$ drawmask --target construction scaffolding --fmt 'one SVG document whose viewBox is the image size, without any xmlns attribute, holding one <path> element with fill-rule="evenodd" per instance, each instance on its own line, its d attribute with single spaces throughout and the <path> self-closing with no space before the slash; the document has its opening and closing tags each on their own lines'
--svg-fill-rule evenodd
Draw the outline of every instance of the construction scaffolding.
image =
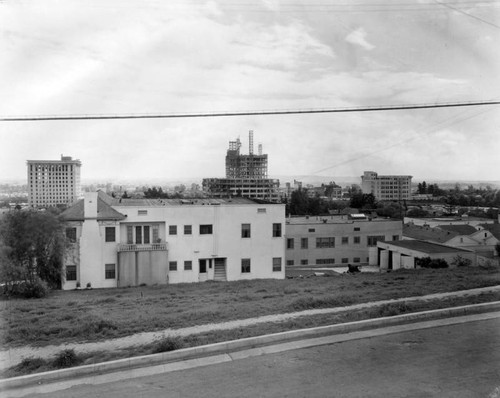
<svg viewBox="0 0 500 398">
<path fill-rule="evenodd" d="M 240 153 L 241 143 L 239 138 L 235 141 L 230 141 L 226 157 L 226 178 L 262 179 L 266 179 L 268 175 L 268 158 L 267 154 L 262 154 L 262 145 L 259 143 L 259 154 L 257 155 L 253 153 L 253 131 L 249 131 L 249 155 L 244 155 Z"/>
<path fill-rule="evenodd" d="M 235 196 L 240 196 L 274 202 L 280 202 L 279 187 L 279 180 L 268 178 L 268 154 L 262 154 L 262 145 L 258 144 L 258 154 L 254 154 L 253 139 L 253 131 L 249 131 L 249 155 L 240 154 L 241 142 L 239 138 L 229 142 L 229 147 L 227 151 L 225 163 L 226 167 L 226 178 L 208 178 L 203 180 L 203 190 L 212 197 L 217 197 L 221 198 Z"/>
</svg>

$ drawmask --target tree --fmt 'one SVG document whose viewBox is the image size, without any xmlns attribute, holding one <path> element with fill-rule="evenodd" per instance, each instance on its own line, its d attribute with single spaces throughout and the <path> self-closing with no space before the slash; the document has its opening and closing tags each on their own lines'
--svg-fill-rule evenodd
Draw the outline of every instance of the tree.
<svg viewBox="0 0 500 398">
<path fill-rule="evenodd" d="M 289 211 L 292 215 L 304 215 L 308 214 L 309 199 L 307 195 L 307 191 L 300 188 L 297 190 L 292 192 L 291 197 Z"/>
<path fill-rule="evenodd" d="M 421 208 L 415 207 L 416 208 L 412 208 L 405 214 L 409 217 L 413 217 L 417 218 L 424 217 L 428 217 L 429 215 L 429 213 Z"/>
<path fill-rule="evenodd" d="M 50 288 L 60 288 L 63 276 L 63 258 L 66 242 L 63 224 L 59 217 L 49 211 L 43 212 L 33 210 L 23 211 L 16 210 L 6 213 L 0 223 L 0 248 L 2 259 L 0 266 L 0 282 L 5 283 L 7 287 L 13 288 L 23 281 L 26 295 L 40 296 L 39 289 L 43 290 L 42 285 L 46 284 Z"/>
<path fill-rule="evenodd" d="M 351 196 L 350 207 L 354 208 L 363 209 L 374 209 L 375 207 L 375 198 L 373 194 L 372 193 L 368 194 L 364 194 L 360 192 Z"/>
</svg>

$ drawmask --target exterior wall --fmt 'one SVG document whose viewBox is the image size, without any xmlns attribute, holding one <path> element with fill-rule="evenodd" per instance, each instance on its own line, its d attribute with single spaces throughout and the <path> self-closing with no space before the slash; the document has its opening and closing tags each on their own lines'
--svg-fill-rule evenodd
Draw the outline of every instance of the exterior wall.
<svg viewBox="0 0 500 398">
<path fill-rule="evenodd" d="M 284 205 L 253 205 L 214 205 L 208 206 L 190 205 L 171 207 L 146 208 L 134 207 L 114 207 L 121 213 L 127 215 L 126 222 L 121 222 L 120 233 L 122 241 L 126 241 L 126 226 L 131 225 L 139 225 L 149 223 L 160 223 L 160 238 L 168 244 L 168 262 L 177 261 L 177 271 L 167 270 L 168 283 L 197 282 L 214 278 L 214 260 L 207 268 L 206 275 L 199 272 L 199 260 L 225 259 L 227 280 L 266 278 L 284 279 L 284 255 L 283 232 L 280 238 L 272 238 L 272 223 L 280 223 L 284 232 Z M 280 257 L 282 261 L 282 271 L 272 272 L 272 257 Z M 251 263 L 251 272 L 241 273 L 241 262 L 242 258 L 249 258 Z M 242 224 L 251 224 L 251 238 L 241 237 Z M 212 225 L 213 234 L 200 234 L 200 225 Z M 184 225 L 191 225 L 192 231 L 190 235 L 184 235 Z M 169 226 L 177 226 L 177 235 L 168 234 Z M 184 270 L 184 261 L 192 261 L 192 270 Z M 139 210 L 148 210 L 148 216 L 139 216 Z M 265 209 L 266 213 L 259 213 L 257 209 Z"/>
<path fill-rule="evenodd" d="M 118 222 L 112 221 L 97 221 L 97 196 L 95 192 L 86 194 L 85 208 L 89 217 L 82 222 L 73 222 L 67 223 L 67 227 L 76 227 L 76 241 L 66 252 L 63 266 L 76 265 L 76 274 L 77 276 L 75 281 L 65 281 L 62 286 L 64 290 L 77 288 L 78 281 L 83 289 L 90 283 L 92 288 L 108 288 L 117 286 L 117 277 L 113 278 L 107 279 L 105 274 L 106 264 L 115 264 L 115 275 L 117 275 L 117 258 Z M 105 242 L 105 235 L 106 227 L 111 227 L 115 228 L 115 242 Z"/>
<path fill-rule="evenodd" d="M 45 161 L 27 160 L 28 206 L 37 207 L 55 206 L 59 204 L 70 205 L 81 197 L 81 189 L 80 176 L 81 162 L 70 157 L 62 157 L 60 161 Z"/>
<path fill-rule="evenodd" d="M 428 253 L 421 251 L 400 247 L 384 242 L 378 242 L 377 244 L 379 251 L 380 263 L 379 265 L 381 269 L 391 269 L 396 270 L 402 268 L 415 268 L 415 260 L 418 258 L 430 257 L 432 259 L 444 259 L 452 268 L 454 260 L 458 255 L 463 258 L 471 260 L 471 265 L 475 266 L 477 263 L 475 253 L 470 251 L 456 252 L 448 252 L 444 251 L 440 253 Z"/>
<path fill-rule="evenodd" d="M 402 238 L 402 222 L 395 220 L 351 220 L 339 217 L 325 218 L 326 222 L 322 222 L 322 219 L 310 219 L 304 218 L 288 220 L 286 226 L 285 246 L 286 264 L 297 266 L 304 265 L 306 259 L 308 265 L 333 265 L 344 266 L 348 263 L 355 264 L 355 263 L 377 265 L 377 256 L 376 243 L 372 238 L 369 245 L 369 237 L 380 237 L 380 240 L 398 240 Z M 317 247 L 316 238 L 327 238 L 334 237 L 334 247 Z M 302 248 L 302 239 L 307 239 L 307 249 Z M 289 239 L 293 239 L 293 248 L 289 248 Z M 355 243 L 355 238 L 359 238 L 359 243 Z"/>
<path fill-rule="evenodd" d="M 83 289 L 90 281 L 92 288 L 100 288 L 146 284 L 154 284 L 196 282 L 215 279 L 215 264 L 223 264 L 225 272 L 224 280 L 232 280 L 265 278 L 284 279 L 285 273 L 284 239 L 285 217 L 284 205 L 270 204 L 235 204 L 212 205 L 190 204 L 175 206 L 112 206 L 126 217 L 123 221 L 99 221 L 94 217 L 86 217 L 85 221 L 80 223 L 67 223 L 71 225 L 78 224 L 77 243 L 66 255 L 65 265 L 77 265 L 77 278 Z M 140 227 L 143 235 L 145 225 L 150 227 L 149 243 L 136 243 L 136 227 Z M 97 207 L 97 196 L 86 194 L 85 202 L 87 214 L 98 214 L 86 206 L 93 200 Z M 106 279 L 105 264 L 115 264 L 115 278 Z M 115 242 L 106 242 L 106 227 L 115 227 Z M 242 238 L 242 224 L 250 224 L 250 238 Z M 273 223 L 281 224 L 281 237 L 273 237 Z M 212 234 L 200 234 L 200 225 L 212 225 Z M 250 259 L 250 272 L 242 272 L 242 259 Z M 158 226 L 158 234 L 159 242 L 152 242 L 152 225 Z M 273 272 L 273 258 L 281 259 L 281 269 Z M 63 285 L 63 289 L 74 289 L 77 281 L 66 281 Z M 134 241 L 131 244 L 128 240 L 128 227 L 132 227 Z M 191 225 L 192 234 L 184 234 L 184 225 Z M 184 270 L 184 261 L 191 261 L 192 270 Z M 200 272 L 200 261 L 206 261 L 206 272 Z M 177 227 L 177 234 L 170 234 L 172 225 Z M 176 262 L 176 270 L 172 269 L 172 262 Z"/>
</svg>

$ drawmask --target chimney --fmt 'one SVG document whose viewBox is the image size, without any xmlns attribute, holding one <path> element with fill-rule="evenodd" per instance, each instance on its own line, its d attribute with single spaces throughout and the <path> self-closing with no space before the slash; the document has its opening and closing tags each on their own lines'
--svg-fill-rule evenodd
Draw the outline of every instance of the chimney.
<svg viewBox="0 0 500 398">
<path fill-rule="evenodd" d="M 96 192 L 85 192 L 84 201 L 84 218 L 87 219 L 93 219 L 97 218 L 97 211 L 98 193 Z"/>
</svg>

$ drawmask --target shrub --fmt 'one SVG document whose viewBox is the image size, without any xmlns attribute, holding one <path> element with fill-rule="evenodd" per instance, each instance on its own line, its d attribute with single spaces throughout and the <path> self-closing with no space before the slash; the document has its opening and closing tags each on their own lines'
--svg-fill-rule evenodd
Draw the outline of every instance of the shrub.
<svg viewBox="0 0 500 398">
<path fill-rule="evenodd" d="M 24 374 L 28 373 L 32 373 L 43 367 L 47 365 L 46 361 L 44 359 L 37 357 L 30 357 L 26 358 L 23 358 L 21 362 L 17 365 L 14 368 L 15 371 Z"/>
<path fill-rule="evenodd" d="M 165 337 L 158 341 L 155 345 L 152 351 L 154 353 L 159 353 L 173 351 L 182 348 L 183 344 L 180 338 L 178 337 Z"/>
<path fill-rule="evenodd" d="M 473 262 L 469 259 L 461 257 L 463 256 L 457 255 L 458 256 L 454 257 L 452 264 L 458 267 L 470 266 L 472 263 Z"/>
<path fill-rule="evenodd" d="M 48 295 L 49 289 L 47 283 L 39 278 L 37 278 L 32 282 L 22 282 L 11 285 L 9 290 L 7 293 L 9 296 L 25 298 L 42 298 Z"/>
<path fill-rule="evenodd" d="M 57 354 L 52 362 L 52 366 L 56 368 L 66 368 L 75 366 L 79 365 L 83 360 L 77 355 L 73 349 L 65 349 Z"/>
<path fill-rule="evenodd" d="M 429 257 L 425 257 L 423 258 L 417 258 L 416 260 L 416 264 L 421 267 L 424 268 L 438 269 L 441 268 L 448 268 L 448 263 L 443 259 L 432 259 Z"/>
</svg>

